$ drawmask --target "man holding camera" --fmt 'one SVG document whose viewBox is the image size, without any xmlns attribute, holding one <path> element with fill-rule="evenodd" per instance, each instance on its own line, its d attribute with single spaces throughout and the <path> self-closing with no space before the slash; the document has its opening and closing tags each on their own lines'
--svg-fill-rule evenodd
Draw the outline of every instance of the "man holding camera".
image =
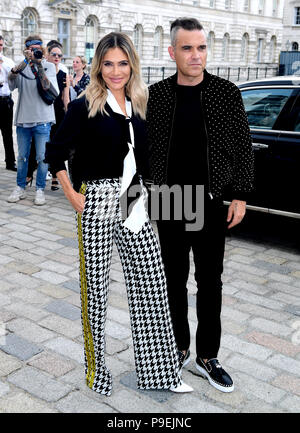
<svg viewBox="0 0 300 433">
<path fill-rule="evenodd" d="M 36 155 L 38 166 L 36 180 L 36 194 L 34 202 L 37 205 L 45 205 L 44 189 L 46 185 L 46 177 L 48 169 L 48 165 L 44 163 L 45 153 L 45 146 L 49 138 L 51 126 L 55 121 L 55 117 L 53 104 L 49 106 L 42 97 L 40 92 L 46 92 L 51 89 L 58 93 L 58 89 L 55 66 L 44 59 L 43 41 L 38 35 L 30 35 L 25 41 L 24 60 L 17 66 L 12 69 L 8 77 L 11 91 L 18 87 L 19 95 L 15 118 L 18 147 L 17 174 L 17 186 L 9 197 L 7 201 L 13 203 L 27 197 L 25 192 L 28 163 L 32 138 L 34 139 L 36 150 Z M 41 89 L 38 89 L 38 80 L 41 85 Z"/>
<path fill-rule="evenodd" d="M 8 75 L 10 71 L 15 65 L 13 61 L 7 57 L 3 55 L 4 42 L 4 38 L 0 35 L 0 110 L 1 114 L 0 119 L 0 129 L 2 133 L 5 155 L 6 169 L 8 170 L 17 171 L 15 161 L 15 157 L 13 143 L 12 123 L 13 117 L 13 101 L 11 97 L 11 94 L 8 83 Z"/>
</svg>

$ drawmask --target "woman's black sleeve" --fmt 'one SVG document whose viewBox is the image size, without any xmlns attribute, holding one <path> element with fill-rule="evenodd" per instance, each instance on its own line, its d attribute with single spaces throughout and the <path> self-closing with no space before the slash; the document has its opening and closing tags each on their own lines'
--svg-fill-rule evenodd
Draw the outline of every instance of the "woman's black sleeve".
<svg viewBox="0 0 300 433">
<path fill-rule="evenodd" d="M 87 110 L 84 102 L 79 99 L 71 102 L 68 107 L 68 110 L 56 133 L 50 142 L 46 142 L 46 150 L 44 162 L 48 163 L 51 168 L 51 171 L 56 174 L 59 171 L 66 170 L 65 161 L 69 159 L 70 154 L 74 152 L 80 142 L 80 138 L 84 129 L 84 122 L 87 117 Z"/>
</svg>

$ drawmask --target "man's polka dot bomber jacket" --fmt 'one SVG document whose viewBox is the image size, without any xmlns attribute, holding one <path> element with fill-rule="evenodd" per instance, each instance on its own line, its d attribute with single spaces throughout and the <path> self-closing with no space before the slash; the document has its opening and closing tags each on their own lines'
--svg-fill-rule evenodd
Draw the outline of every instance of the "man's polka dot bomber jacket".
<svg viewBox="0 0 300 433">
<path fill-rule="evenodd" d="M 254 157 L 249 126 L 240 91 L 234 83 L 211 74 L 204 70 L 207 85 L 201 92 L 201 100 L 205 123 L 208 160 L 209 183 L 208 188 L 213 197 L 222 197 L 225 190 L 231 192 L 231 199 L 246 200 L 253 189 L 254 167 Z M 150 153 L 150 165 L 151 179 L 155 185 L 161 185 L 167 183 L 167 175 L 169 148 L 176 101 L 176 89 L 177 74 L 172 76 L 149 87 L 149 97 L 147 113 L 147 124 Z M 184 142 L 181 150 L 184 152 Z"/>
</svg>

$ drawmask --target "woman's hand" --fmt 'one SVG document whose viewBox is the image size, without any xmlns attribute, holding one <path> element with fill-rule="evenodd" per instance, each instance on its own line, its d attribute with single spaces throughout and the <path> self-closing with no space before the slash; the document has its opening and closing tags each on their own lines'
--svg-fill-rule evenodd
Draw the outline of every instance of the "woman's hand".
<svg viewBox="0 0 300 433">
<path fill-rule="evenodd" d="M 72 206 L 77 213 L 82 214 L 82 213 L 84 209 L 85 200 L 85 196 L 83 194 L 79 193 L 77 193 L 74 189 L 70 194 L 66 194 L 67 199 L 69 200 Z"/>
</svg>

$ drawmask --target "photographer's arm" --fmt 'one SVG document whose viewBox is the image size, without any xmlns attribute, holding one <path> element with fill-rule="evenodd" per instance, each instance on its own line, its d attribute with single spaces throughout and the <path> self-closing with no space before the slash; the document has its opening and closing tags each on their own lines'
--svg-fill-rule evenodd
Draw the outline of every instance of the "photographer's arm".
<svg viewBox="0 0 300 433">
<path fill-rule="evenodd" d="M 44 69 L 40 61 L 37 61 L 33 63 L 36 63 L 37 65 L 37 73 L 40 79 L 41 83 L 42 86 L 44 90 L 48 90 L 50 87 L 50 81 L 47 77 Z"/>
<path fill-rule="evenodd" d="M 20 64 L 12 68 L 8 75 L 8 79 L 12 81 L 15 81 L 17 79 L 17 75 L 18 73 L 23 71 L 26 67 L 28 63 L 26 63 L 26 59 L 24 59 Z"/>
</svg>

